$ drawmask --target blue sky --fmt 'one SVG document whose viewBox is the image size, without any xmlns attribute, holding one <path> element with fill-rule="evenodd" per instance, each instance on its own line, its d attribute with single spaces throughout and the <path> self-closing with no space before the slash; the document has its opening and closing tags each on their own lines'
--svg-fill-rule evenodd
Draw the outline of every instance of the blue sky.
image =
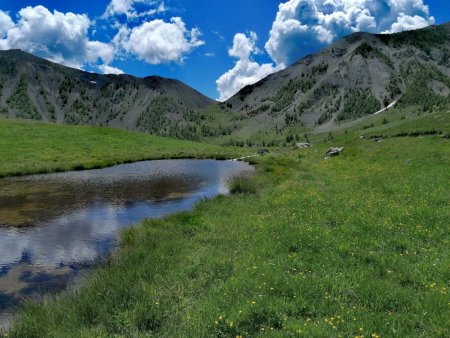
<svg viewBox="0 0 450 338">
<path fill-rule="evenodd" d="M 48 59 L 74 67 L 101 73 L 118 73 L 123 72 L 137 76 L 158 75 L 181 80 L 204 94 L 216 99 L 226 99 L 246 84 L 253 83 L 273 72 L 282 69 L 298 59 L 353 31 L 394 32 L 450 21 L 450 0 L 440 0 L 233 0 L 222 1 L 202 0 L 84 0 L 71 1 L 51 0 L 0 0 L 0 49 L 19 48 Z"/>
</svg>

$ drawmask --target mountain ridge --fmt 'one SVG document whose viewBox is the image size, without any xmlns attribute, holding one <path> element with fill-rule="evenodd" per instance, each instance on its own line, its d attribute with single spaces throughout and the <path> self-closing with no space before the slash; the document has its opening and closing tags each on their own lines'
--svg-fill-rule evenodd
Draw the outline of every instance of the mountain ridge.
<svg viewBox="0 0 450 338">
<path fill-rule="evenodd" d="M 139 78 L 129 75 L 100 75 L 62 66 L 18 50 L 0 51 L 0 116 L 28 118 L 67 124 L 94 125 L 107 126 L 151 133 L 156 135 L 195 140 L 214 138 L 223 143 L 242 144 L 246 140 L 258 141 L 284 138 L 287 133 L 299 135 L 317 128 L 326 130 L 347 121 L 370 115 L 397 101 L 397 107 L 420 113 L 450 106 L 450 22 L 442 25 L 430 26 L 422 29 L 392 34 L 353 33 L 333 43 L 316 53 L 308 55 L 283 70 L 276 72 L 253 84 L 246 86 L 225 102 L 216 102 L 177 80 L 154 76 Z"/>
<path fill-rule="evenodd" d="M 450 75 L 450 22 L 417 30 L 391 34 L 374 34 L 362 32 L 356 32 L 341 39 L 314 54 L 308 55 L 283 70 L 272 74 L 252 85 L 246 86 L 225 102 L 234 111 L 253 116 L 263 114 L 269 115 L 270 119 L 279 120 L 279 124 L 300 123 L 311 128 L 330 121 L 333 123 L 366 115 L 377 111 L 400 98 L 399 105 L 418 104 L 411 99 L 402 101 L 402 97 L 410 92 L 410 86 L 404 62 L 418 61 L 430 69 L 436 70 L 436 77 L 445 76 L 445 81 L 436 80 L 444 93 L 450 86 L 448 79 Z M 352 111 L 352 101 L 363 101 L 367 109 L 359 113 Z M 434 89 L 426 94 L 437 94 Z"/>
<path fill-rule="evenodd" d="M 200 109 L 211 105 L 214 101 L 178 80 L 165 78 L 158 76 L 149 76 L 140 78 L 125 74 L 119 75 L 103 75 L 84 71 L 64 66 L 32 55 L 16 49 L 14 50 L 0 51 L 0 114 L 11 117 L 29 118 L 39 120 L 69 124 L 96 125 L 102 125 L 127 129 L 153 132 L 161 125 L 148 125 L 146 117 L 153 115 L 152 108 L 166 110 L 168 116 L 173 123 L 185 123 L 187 114 L 194 110 Z"/>
</svg>

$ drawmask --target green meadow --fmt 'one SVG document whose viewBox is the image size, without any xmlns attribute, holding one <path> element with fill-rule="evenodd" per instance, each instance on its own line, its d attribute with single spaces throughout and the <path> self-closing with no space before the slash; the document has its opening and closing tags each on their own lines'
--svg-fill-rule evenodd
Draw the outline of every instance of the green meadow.
<svg viewBox="0 0 450 338">
<path fill-rule="evenodd" d="M 82 286 L 41 302 L 26 304 L 8 335 L 14 337 L 252 337 L 450 337 L 450 299 L 449 292 L 450 270 L 450 147 L 445 125 L 435 123 L 435 115 L 429 114 L 417 122 L 376 122 L 373 127 L 348 129 L 329 138 L 327 134 L 310 148 L 299 150 L 289 148 L 273 149 L 269 155 L 249 159 L 256 167 L 255 176 L 247 181 L 240 179 L 230 184 L 233 194 L 202 202 L 193 210 L 162 219 L 147 221 L 123 232 L 120 251 L 88 276 Z M 153 156 L 153 148 L 144 149 L 153 139 L 143 135 L 130 140 L 122 153 L 116 153 L 114 161 Z M 325 159 L 326 148 L 337 145 L 346 147 L 340 156 Z M 382 128 L 385 138 L 380 142 L 360 137 L 362 133 L 379 132 Z M 427 129 L 443 127 L 443 132 L 426 136 L 416 132 Z M 99 129 L 97 133 L 106 133 L 109 140 L 116 140 L 121 132 Z M 203 155 L 216 147 L 202 145 L 194 149 Z M 41 168 L 52 161 L 54 153 L 40 159 Z M 170 154 L 171 141 L 165 141 L 165 148 L 159 154 Z M 33 161 L 22 159 L 23 166 L 32 166 Z M 141 149 L 138 155 L 128 148 Z M 94 147 L 109 147 L 102 142 Z"/>
<path fill-rule="evenodd" d="M 0 177 L 72 170 L 77 170 L 97 168 L 128 162 L 143 160 L 171 158 L 230 158 L 250 153 L 247 149 L 228 148 L 194 142 L 177 140 L 140 133 L 100 127 L 87 127 L 60 125 L 26 120 L 13 120 L 0 118 Z"/>
</svg>

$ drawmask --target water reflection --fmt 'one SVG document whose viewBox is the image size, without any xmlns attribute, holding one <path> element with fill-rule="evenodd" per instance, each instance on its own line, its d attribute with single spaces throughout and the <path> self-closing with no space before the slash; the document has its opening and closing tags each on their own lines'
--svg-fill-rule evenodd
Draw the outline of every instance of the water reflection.
<svg viewBox="0 0 450 338">
<path fill-rule="evenodd" d="M 189 209 L 199 200 L 227 192 L 226 182 L 235 175 L 249 174 L 253 168 L 244 163 L 207 160 L 167 160 L 134 163 L 96 170 L 33 176 L 0 180 L 0 311 L 17 304 L 20 299 L 37 293 L 64 288 L 70 278 L 84 265 L 112 251 L 117 242 L 117 235 L 120 230 L 145 218 L 163 216 L 177 211 Z"/>
</svg>

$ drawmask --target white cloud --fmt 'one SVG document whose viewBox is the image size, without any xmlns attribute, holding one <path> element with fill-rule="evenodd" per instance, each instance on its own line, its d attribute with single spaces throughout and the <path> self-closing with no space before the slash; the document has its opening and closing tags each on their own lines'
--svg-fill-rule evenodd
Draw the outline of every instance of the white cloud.
<svg viewBox="0 0 450 338">
<path fill-rule="evenodd" d="M 86 61 L 91 62 L 95 64 L 100 59 L 105 64 L 109 64 L 114 60 L 115 54 L 114 47 L 110 44 L 105 43 L 97 41 L 87 41 L 86 46 Z"/>
<path fill-rule="evenodd" d="M 167 9 L 163 1 L 149 0 L 112 0 L 108 6 L 103 16 L 105 18 L 113 16 L 124 15 L 130 20 L 142 17 L 151 16 L 155 14 L 162 13 L 166 11 Z M 151 9 L 148 9 L 141 11 L 136 10 L 136 5 L 140 5 Z"/>
<path fill-rule="evenodd" d="M 231 49 L 229 49 L 228 54 L 233 57 L 240 59 L 248 59 L 255 49 L 255 46 L 257 39 L 256 33 L 250 32 L 249 37 L 242 33 L 237 33 L 234 37 L 233 41 L 233 45 Z"/>
<path fill-rule="evenodd" d="M 126 14 L 132 11 L 134 2 L 133 0 L 112 0 L 108 6 L 105 13 L 105 16 L 113 16 L 119 14 Z"/>
<path fill-rule="evenodd" d="M 239 33 L 234 36 L 232 49 L 231 47 L 228 51 L 229 55 L 238 59 L 234 67 L 221 76 L 216 82 L 220 96 L 219 100 L 224 101 L 231 97 L 242 88 L 247 85 L 255 83 L 268 75 L 279 69 L 270 63 L 261 65 L 251 59 L 251 56 L 260 52 L 260 51 L 256 46 L 257 36 L 255 32 L 250 32 L 249 36 Z"/>
<path fill-rule="evenodd" d="M 92 23 L 87 15 L 83 15 L 71 13 L 62 13 L 56 10 L 52 13 L 46 8 L 40 5 L 35 7 L 25 7 L 18 12 L 18 20 L 15 24 L 4 12 L 0 12 L 0 33 L 2 37 L 0 40 L 0 49 L 5 49 L 18 48 L 56 62 L 77 68 L 81 68 L 87 63 L 95 65 L 99 60 L 105 64 L 112 62 L 114 55 L 114 50 L 111 45 L 97 41 L 91 41 L 88 37 L 88 31 Z M 6 25 L 2 24 L 6 21 Z"/>
<path fill-rule="evenodd" d="M 265 48 L 273 60 L 279 65 L 287 65 L 308 53 L 313 52 L 338 38 L 355 31 L 382 32 L 392 32 L 420 28 L 434 23 L 434 19 L 429 13 L 429 8 L 420 0 L 290 0 L 280 5 L 267 42 Z"/>
<path fill-rule="evenodd" d="M 100 65 L 99 68 L 102 72 L 104 74 L 115 74 L 117 75 L 124 74 L 124 73 L 121 69 L 107 65 L 103 64 L 105 65 Z"/>
<path fill-rule="evenodd" d="M 127 52 L 137 55 L 141 59 L 151 64 L 158 64 L 174 62 L 182 62 L 187 54 L 196 48 L 204 44 L 204 41 L 200 40 L 201 32 L 196 28 L 188 30 L 183 20 L 179 17 L 172 17 L 168 23 L 160 19 L 152 20 L 154 21 L 145 22 L 141 25 L 130 29 L 125 26 L 121 27 L 114 40 L 115 45 L 123 49 Z"/>
<path fill-rule="evenodd" d="M 384 32 L 382 33 L 394 33 L 408 30 L 412 30 L 426 27 L 431 23 L 422 17 L 417 15 L 413 16 L 406 15 L 402 13 L 401 13 L 396 22 L 392 24 L 391 29 Z"/>
<path fill-rule="evenodd" d="M 10 29 L 14 27 L 14 24 L 12 20 L 8 14 L 0 10 L 0 38 L 4 38 L 7 33 Z"/>
</svg>

